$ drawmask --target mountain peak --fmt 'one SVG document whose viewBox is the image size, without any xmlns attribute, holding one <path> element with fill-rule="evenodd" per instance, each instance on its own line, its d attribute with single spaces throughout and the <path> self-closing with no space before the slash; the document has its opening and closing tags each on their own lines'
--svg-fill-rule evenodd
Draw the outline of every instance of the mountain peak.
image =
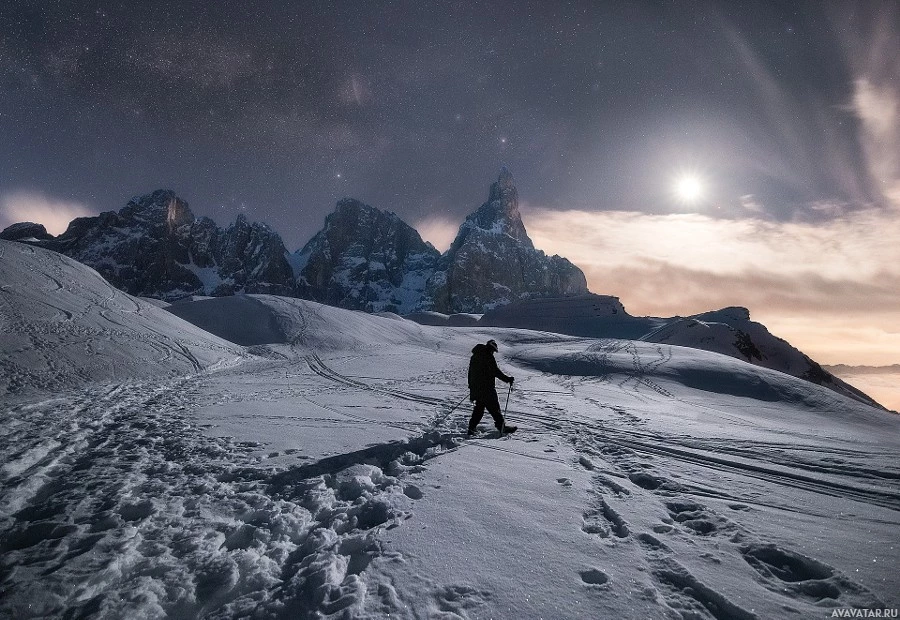
<svg viewBox="0 0 900 620">
<path fill-rule="evenodd" d="M 533 244 L 526 231 L 518 207 L 518 195 L 511 172 L 506 167 L 502 167 L 497 181 L 492 184 L 490 188 L 488 199 L 478 210 L 468 216 L 461 227 L 453 246 L 461 244 L 474 229 L 482 233 L 497 234 L 509 236 L 527 248 L 533 249 Z"/>
<path fill-rule="evenodd" d="M 426 303 L 424 285 L 436 269 L 440 254 L 422 239 L 418 232 L 390 211 L 384 211 L 352 198 L 344 198 L 337 202 L 335 211 L 325 217 L 325 227 L 294 255 L 292 260 L 297 278 L 298 291 L 301 295 L 321 302 L 370 311 L 385 310 L 407 312 L 419 309 Z"/>
<path fill-rule="evenodd" d="M 125 207 L 120 211 L 120 215 L 138 220 L 165 222 L 171 231 L 182 225 L 192 223 L 195 218 L 189 207 L 187 202 L 178 197 L 173 190 L 165 189 L 159 189 L 145 195 L 133 197 Z"/>
<path fill-rule="evenodd" d="M 503 166 L 496 182 L 492 183 L 487 201 L 466 218 L 450 248 L 443 258 L 446 270 L 430 284 L 435 309 L 442 312 L 480 312 L 516 300 L 532 297 L 556 296 L 587 293 L 587 286 L 584 274 L 567 260 L 556 256 L 548 257 L 541 251 L 536 249 L 528 236 L 518 208 L 518 195 L 511 172 Z"/>
<path fill-rule="evenodd" d="M 505 201 L 513 204 L 517 210 L 518 198 L 515 186 L 513 176 L 507 167 L 503 166 L 500 171 L 497 182 L 492 184 L 488 201 L 492 202 L 496 200 Z"/>
</svg>

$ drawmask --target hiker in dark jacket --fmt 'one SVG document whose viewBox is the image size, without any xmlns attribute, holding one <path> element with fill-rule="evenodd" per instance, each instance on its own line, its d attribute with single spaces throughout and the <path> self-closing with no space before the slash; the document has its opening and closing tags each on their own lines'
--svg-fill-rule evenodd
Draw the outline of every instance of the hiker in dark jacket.
<svg viewBox="0 0 900 620">
<path fill-rule="evenodd" d="M 490 413 L 498 430 L 502 433 L 515 431 L 517 427 L 505 426 L 495 386 L 495 377 L 512 385 L 514 378 L 505 374 L 500 370 L 494 357 L 494 353 L 498 351 L 498 344 L 493 339 L 484 344 L 478 344 L 473 349 L 468 371 L 468 384 L 470 392 L 470 398 L 475 404 L 468 428 L 468 436 L 474 435 L 477 427 L 483 416 L 485 409 Z"/>
</svg>

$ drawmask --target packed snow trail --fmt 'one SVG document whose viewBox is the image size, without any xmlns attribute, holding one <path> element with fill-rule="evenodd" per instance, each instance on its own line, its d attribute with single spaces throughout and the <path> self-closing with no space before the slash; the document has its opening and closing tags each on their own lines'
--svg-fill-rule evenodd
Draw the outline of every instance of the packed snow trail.
<svg viewBox="0 0 900 620">
<path fill-rule="evenodd" d="M 357 577 L 381 550 L 375 532 L 409 517 L 409 505 L 422 494 L 414 484 L 404 484 L 395 475 L 421 467 L 420 462 L 453 445 L 435 432 L 293 467 L 271 466 L 251 454 L 259 446 L 204 436 L 188 411 L 198 403 L 197 378 L 169 382 L 124 384 L 86 390 L 74 396 L 18 405 L 6 412 L 9 423 L 3 440 L 2 467 L 0 611 L 17 618 L 72 615 L 80 617 L 233 617 L 252 612 L 258 617 L 318 617 L 360 607 L 366 585 Z"/>
</svg>

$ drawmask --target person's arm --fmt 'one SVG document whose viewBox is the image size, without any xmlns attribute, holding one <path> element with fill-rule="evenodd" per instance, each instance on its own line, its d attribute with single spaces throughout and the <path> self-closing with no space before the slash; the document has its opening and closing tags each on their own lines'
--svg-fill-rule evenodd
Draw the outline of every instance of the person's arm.
<svg viewBox="0 0 900 620">
<path fill-rule="evenodd" d="M 509 384 L 513 383 L 514 378 L 505 374 L 500 370 L 498 364 L 497 366 L 496 360 L 493 360 L 494 374 L 495 377 Z"/>
</svg>

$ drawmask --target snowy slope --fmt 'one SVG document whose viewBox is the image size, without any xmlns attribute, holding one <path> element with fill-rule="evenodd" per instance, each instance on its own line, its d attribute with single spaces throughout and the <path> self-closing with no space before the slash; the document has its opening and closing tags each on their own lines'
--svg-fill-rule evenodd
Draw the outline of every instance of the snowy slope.
<svg viewBox="0 0 900 620">
<path fill-rule="evenodd" d="M 587 294 L 567 297 L 535 299 L 515 303 L 487 312 L 478 323 L 484 325 L 526 328 L 578 336 L 634 339 L 649 342 L 682 346 L 719 353 L 747 361 L 756 365 L 786 373 L 828 388 L 863 403 L 881 408 L 871 397 L 826 371 L 818 364 L 786 341 L 771 334 L 763 324 L 751 320 L 747 308 L 731 307 L 687 317 L 660 318 L 656 317 L 635 317 L 628 314 L 617 297 Z"/>
<path fill-rule="evenodd" d="M 293 299 L 256 295 L 169 307 L 227 337 L 245 337 L 253 355 L 241 363 L 177 377 L 90 385 L 22 401 L 4 400 L 0 469 L 0 617 L 201 618 L 824 618 L 835 609 L 900 607 L 898 528 L 900 521 L 900 418 L 805 381 L 716 353 L 642 341 L 563 336 L 524 329 L 424 326 L 392 316 L 372 316 Z M 468 413 L 464 381 L 470 347 L 491 337 L 501 342 L 499 365 L 517 378 L 507 415 L 521 430 L 507 438 L 484 437 L 462 439 Z M 256 321 L 265 328 L 255 334 L 240 324 Z"/>
<path fill-rule="evenodd" d="M 5 394 L 47 389 L 62 389 L 99 380 L 127 380 L 155 376 L 179 376 L 243 354 L 240 348 L 200 330 L 150 303 L 118 291 L 92 269 L 55 252 L 0 239 L 0 389 Z"/>
</svg>

